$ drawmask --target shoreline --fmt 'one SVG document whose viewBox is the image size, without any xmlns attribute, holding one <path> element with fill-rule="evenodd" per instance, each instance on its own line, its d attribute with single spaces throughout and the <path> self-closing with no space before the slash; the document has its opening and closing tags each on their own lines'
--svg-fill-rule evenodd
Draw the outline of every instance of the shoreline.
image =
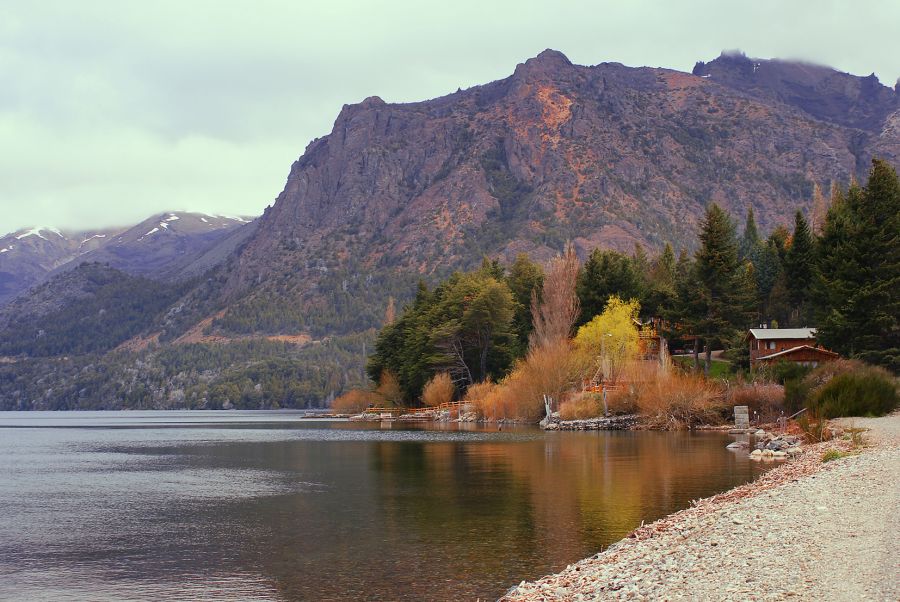
<svg viewBox="0 0 900 602">
<path fill-rule="evenodd" d="M 851 450 L 851 441 L 837 440 L 805 446 L 802 454 L 745 484 L 710 497 L 694 501 L 690 507 L 640 527 L 612 546 L 550 575 L 512 587 L 499 599 L 503 602 L 531 602 L 557 600 L 658 599 L 723 600 L 863 600 L 900 599 L 900 565 L 894 557 L 892 541 L 900 537 L 900 518 L 893 517 L 900 495 L 897 484 L 900 473 L 900 414 L 881 418 L 844 420 L 843 427 L 868 426 L 866 447 Z M 853 454 L 825 464 L 821 458 L 830 449 Z M 846 551 L 856 544 L 865 544 L 858 559 L 848 560 Z M 823 553 L 823 548 L 834 550 L 832 555 Z M 868 577 L 860 564 L 870 568 Z"/>
</svg>

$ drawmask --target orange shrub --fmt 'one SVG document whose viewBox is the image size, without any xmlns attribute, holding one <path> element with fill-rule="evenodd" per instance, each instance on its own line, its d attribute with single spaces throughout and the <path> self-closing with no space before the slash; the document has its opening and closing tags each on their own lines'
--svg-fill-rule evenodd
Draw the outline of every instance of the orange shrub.
<svg viewBox="0 0 900 602">
<path fill-rule="evenodd" d="M 425 405 L 431 407 L 435 407 L 452 401 L 455 394 L 455 387 L 448 372 L 437 373 L 431 380 L 429 380 L 426 384 L 423 390 L 422 399 Z"/>
<path fill-rule="evenodd" d="M 510 375 L 501 383 L 504 399 L 503 407 L 506 417 L 527 421 L 537 421 L 544 415 L 544 395 L 551 397 L 557 407 L 569 397 L 585 370 L 583 354 L 573 353 L 570 343 L 563 341 L 532 348 L 524 360 L 517 363 Z"/>
<path fill-rule="evenodd" d="M 337 413 L 358 413 L 362 411 L 371 404 L 380 404 L 384 399 L 372 391 L 360 389 L 353 389 L 336 398 L 332 403 L 332 410 Z"/>
<path fill-rule="evenodd" d="M 671 372 L 666 374 L 659 374 L 654 378 L 633 385 L 636 406 L 650 426 L 669 429 L 685 428 L 704 423 L 722 423 L 729 414 L 728 405 L 722 385 L 701 376 L 688 375 Z"/>
<path fill-rule="evenodd" d="M 570 420 L 594 418 L 603 415 L 603 408 L 602 399 L 599 394 L 589 393 L 581 393 L 571 396 L 571 398 L 560 405 L 559 413 L 562 420 Z"/>
</svg>

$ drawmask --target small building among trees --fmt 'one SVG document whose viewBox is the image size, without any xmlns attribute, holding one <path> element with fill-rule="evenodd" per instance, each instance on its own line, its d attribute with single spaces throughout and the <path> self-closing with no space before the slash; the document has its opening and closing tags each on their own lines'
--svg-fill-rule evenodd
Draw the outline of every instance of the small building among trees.
<svg viewBox="0 0 900 602">
<path fill-rule="evenodd" d="M 815 367 L 822 363 L 836 359 L 839 355 L 816 344 L 816 328 L 772 328 L 762 327 L 751 329 L 746 337 L 749 341 L 751 368 L 761 365 L 769 365 L 784 361 Z"/>
</svg>

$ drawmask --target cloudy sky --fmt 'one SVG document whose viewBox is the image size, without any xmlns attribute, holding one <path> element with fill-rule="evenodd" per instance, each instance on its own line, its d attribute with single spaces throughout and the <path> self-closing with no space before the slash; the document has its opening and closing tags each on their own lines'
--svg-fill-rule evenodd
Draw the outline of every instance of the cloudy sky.
<svg viewBox="0 0 900 602">
<path fill-rule="evenodd" d="M 228 214 L 257 215 L 281 190 L 290 166 L 311 139 L 328 133 L 342 105 L 373 95 L 397 102 L 429 98 L 510 75 L 516 64 L 548 47 L 563 51 L 574 63 L 591 64 L 608 61 L 690 70 L 697 60 L 711 60 L 724 49 L 740 48 L 750 56 L 806 59 L 864 76 L 873 72 L 891 86 L 900 74 L 900 1 L 757 0 L 730 3 L 724 0 L 548 2 L 480 0 L 377 2 L 275 0 L 186 1 L 0 0 L 0 232 L 38 223 L 69 228 L 128 224 L 165 209 L 189 209 Z"/>
</svg>

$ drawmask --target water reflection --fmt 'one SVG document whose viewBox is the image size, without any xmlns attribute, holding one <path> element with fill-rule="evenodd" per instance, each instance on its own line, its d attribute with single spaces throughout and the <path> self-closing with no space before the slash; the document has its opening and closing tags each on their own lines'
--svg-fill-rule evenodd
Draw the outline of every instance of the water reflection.
<svg viewBox="0 0 900 602">
<path fill-rule="evenodd" d="M 407 600 L 497 598 L 509 585 L 558 569 L 621 538 L 634 527 L 688 505 L 689 501 L 746 481 L 763 467 L 725 450 L 726 435 L 671 433 L 545 433 L 529 429 L 497 431 L 468 425 L 442 425 L 434 429 L 416 425 L 305 422 L 297 420 L 230 422 L 225 429 L 210 426 L 210 420 L 177 426 L 177 418 L 152 416 L 146 428 L 103 427 L 102 416 L 84 428 L 1 428 L 10 421 L 0 414 L 0 575 L 0 598 L 165 599 Z"/>
</svg>

